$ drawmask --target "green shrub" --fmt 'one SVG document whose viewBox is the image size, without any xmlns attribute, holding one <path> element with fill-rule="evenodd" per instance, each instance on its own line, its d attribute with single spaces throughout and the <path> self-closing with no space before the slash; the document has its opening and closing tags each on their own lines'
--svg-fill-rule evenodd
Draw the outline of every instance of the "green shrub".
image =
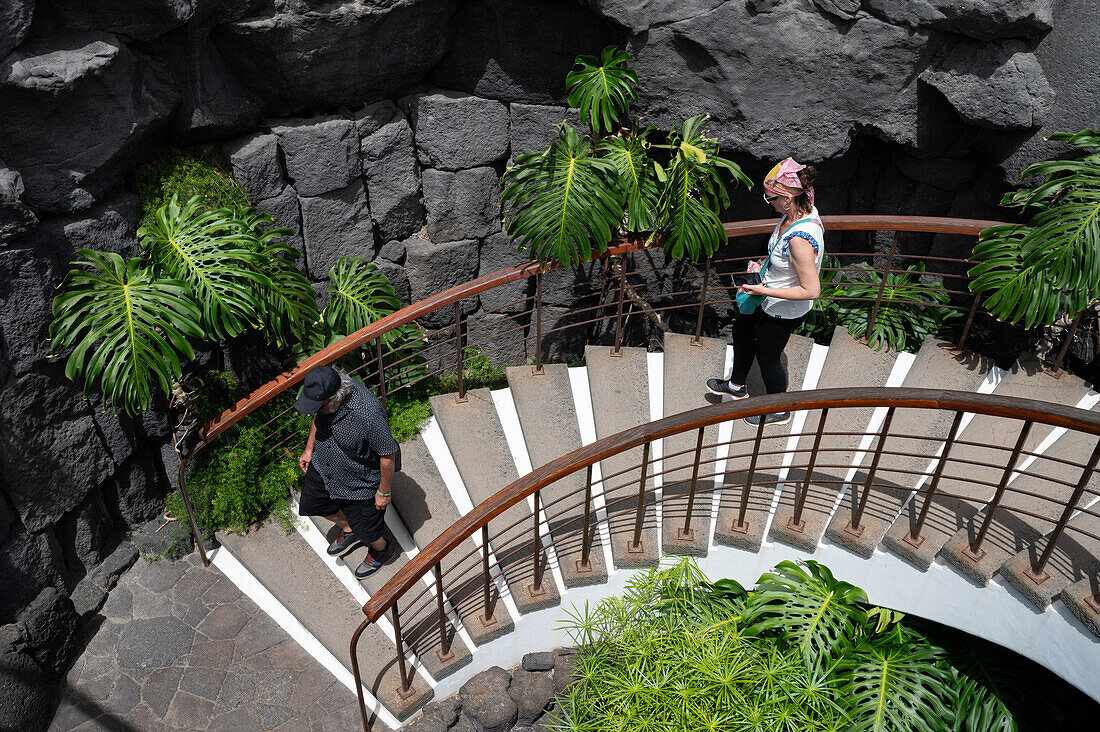
<svg viewBox="0 0 1100 732">
<path fill-rule="evenodd" d="M 170 147 L 159 152 L 150 160 L 136 169 L 132 175 L 132 185 L 142 201 L 142 226 L 153 225 L 157 210 L 169 202 L 174 194 L 182 201 L 187 201 L 193 196 L 200 196 L 205 207 L 213 209 L 228 208 L 239 215 L 250 207 L 246 194 L 220 161 L 212 153 L 196 150 L 186 150 Z"/>
</svg>

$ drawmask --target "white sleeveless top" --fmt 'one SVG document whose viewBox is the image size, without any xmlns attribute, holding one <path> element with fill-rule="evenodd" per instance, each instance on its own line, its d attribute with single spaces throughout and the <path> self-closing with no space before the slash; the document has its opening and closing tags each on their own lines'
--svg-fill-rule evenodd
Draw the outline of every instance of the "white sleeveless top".
<svg viewBox="0 0 1100 732">
<path fill-rule="evenodd" d="M 824 229 L 817 209 L 813 207 L 808 215 L 794 224 L 780 238 L 779 233 L 786 220 L 786 216 L 782 217 L 773 231 L 768 243 L 768 249 L 771 253 L 768 267 L 762 282 L 766 287 L 783 288 L 798 286 L 800 282 L 789 256 L 790 240 L 795 236 L 807 240 L 814 247 L 816 267 L 820 273 L 824 252 Z M 791 300 L 768 296 L 761 307 L 770 316 L 783 319 L 791 319 L 800 317 L 812 310 L 813 300 Z"/>
</svg>

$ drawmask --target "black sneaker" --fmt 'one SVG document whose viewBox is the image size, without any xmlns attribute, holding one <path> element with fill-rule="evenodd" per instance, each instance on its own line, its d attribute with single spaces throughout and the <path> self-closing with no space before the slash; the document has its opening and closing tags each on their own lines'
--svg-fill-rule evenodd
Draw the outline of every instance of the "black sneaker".
<svg viewBox="0 0 1100 732">
<path fill-rule="evenodd" d="M 754 415 L 745 418 L 745 421 L 754 426 L 759 426 L 761 419 L 764 419 L 765 424 L 773 424 L 780 425 L 789 423 L 792 419 L 792 412 L 777 412 L 763 415 Z"/>
<path fill-rule="evenodd" d="M 333 542 L 327 547 L 327 553 L 331 556 L 338 557 L 342 557 L 361 545 L 361 542 L 353 533 L 341 531 Z"/>
<path fill-rule="evenodd" d="M 746 384 L 735 389 L 731 387 L 728 381 L 724 379 L 717 379 L 713 378 L 707 380 L 706 384 L 708 391 L 714 394 L 722 396 L 729 396 L 736 400 L 747 398 L 749 396 Z"/>
<path fill-rule="evenodd" d="M 356 578 L 360 579 L 364 579 L 377 571 L 389 561 L 393 554 L 393 543 L 392 541 L 382 550 L 376 556 L 373 550 L 368 550 L 364 559 L 360 564 L 353 572 Z"/>
</svg>

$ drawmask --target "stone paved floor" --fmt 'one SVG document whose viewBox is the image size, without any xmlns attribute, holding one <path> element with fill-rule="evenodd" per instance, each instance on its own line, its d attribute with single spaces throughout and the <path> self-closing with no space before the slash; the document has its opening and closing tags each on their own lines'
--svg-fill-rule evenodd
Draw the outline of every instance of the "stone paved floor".
<svg viewBox="0 0 1100 732">
<path fill-rule="evenodd" d="M 195 553 L 177 562 L 140 560 L 123 576 L 87 632 L 88 644 L 67 676 L 50 730 L 138 732 L 168 730 L 269 730 L 348 731 L 360 728 L 356 696 L 300 648 L 288 635 L 214 567 L 204 569 Z"/>
</svg>

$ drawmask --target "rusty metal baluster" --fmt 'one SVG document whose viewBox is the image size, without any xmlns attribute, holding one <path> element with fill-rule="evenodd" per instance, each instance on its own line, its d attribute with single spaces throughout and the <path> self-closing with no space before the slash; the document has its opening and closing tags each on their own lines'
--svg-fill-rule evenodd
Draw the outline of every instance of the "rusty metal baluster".
<svg viewBox="0 0 1100 732">
<path fill-rule="evenodd" d="M 963 411 L 957 411 L 954 418 L 941 456 L 938 461 L 931 481 L 928 488 L 925 501 L 914 524 L 910 527 L 910 533 L 902 539 L 907 543 L 917 549 L 925 540 L 920 535 L 925 520 L 931 504 L 934 498 L 943 472 L 958 432 L 963 415 Z"/>
<path fill-rule="evenodd" d="M 731 531 L 746 534 L 748 530 L 748 525 L 745 520 L 747 513 L 747 506 L 751 489 L 753 482 L 765 424 L 765 420 L 761 419 L 757 429 L 753 451 L 750 461 L 750 465 L 743 490 L 737 519 L 730 527 Z"/>
<path fill-rule="evenodd" d="M 985 508 L 986 514 L 975 539 L 962 551 L 974 561 L 978 561 L 987 554 L 981 547 L 1006 488 L 1027 438 L 1034 423 L 1029 420 L 1024 423 L 991 502 Z"/>
<path fill-rule="evenodd" d="M 465 390 L 464 377 L 464 366 L 462 340 L 461 319 L 461 301 L 457 301 L 454 306 L 455 314 L 455 331 L 456 353 L 458 384 L 458 392 L 456 398 L 456 403 L 466 402 L 467 398 Z"/>
<path fill-rule="evenodd" d="M 628 546 L 628 553 L 642 553 L 644 549 L 641 539 L 644 509 L 645 489 L 645 485 L 647 477 L 651 443 L 647 441 L 643 447 L 643 454 L 636 512 L 633 540 Z"/>
<path fill-rule="evenodd" d="M 969 336 L 979 303 L 979 294 L 975 293 L 973 297 L 964 327 L 957 346 L 955 350 L 959 353 L 963 352 L 965 344 Z"/>
<path fill-rule="evenodd" d="M 1049 536 L 1047 543 L 1038 561 L 1023 572 L 1036 584 L 1041 584 L 1050 577 L 1045 571 L 1045 567 L 1057 543 L 1065 529 L 1083 493 L 1091 478 L 1100 458 L 1100 439 L 1093 452 L 1056 526 Z"/>
<path fill-rule="evenodd" d="M 1066 356 L 1074 338 L 1079 328 L 1084 315 L 1088 308 L 1081 311 L 1077 314 L 1061 347 L 1053 366 L 1050 373 L 1056 377 L 1062 374 L 1061 366 Z"/>
<path fill-rule="evenodd" d="M 492 581 L 490 572 L 489 543 L 488 526 L 487 524 L 482 527 L 481 534 L 482 540 L 483 574 L 483 613 L 479 619 L 484 627 L 489 627 L 495 625 L 497 621 L 492 610 L 491 601 L 491 585 Z"/>
<path fill-rule="evenodd" d="M 541 559 L 542 549 L 540 531 L 540 491 L 536 490 L 533 497 L 534 501 L 533 524 L 533 583 L 528 588 L 528 594 L 534 598 L 545 594 L 545 590 L 542 586 L 542 564 Z"/>
<path fill-rule="evenodd" d="M 209 567 L 211 563 L 205 550 L 204 541 L 197 524 L 189 494 L 186 485 L 186 472 L 188 464 L 202 446 L 203 442 L 199 444 L 190 455 L 183 457 L 180 461 L 178 473 L 178 484 L 181 490 L 181 494 L 188 517 L 192 532 L 200 558 L 204 567 Z"/>
<path fill-rule="evenodd" d="M 382 345 L 382 339 L 380 335 L 376 342 L 376 357 L 378 365 L 379 389 L 379 400 L 384 410 L 386 408 L 387 398 L 387 392 L 385 374 L 384 370 L 385 368 Z"/>
<path fill-rule="evenodd" d="M 369 617 L 361 623 L 353 634 L 350 643 L 350 657 L 362 724 L 363 724 L 363 732 L 370 732 L 369 719 L 367 713 L 363 689 L 361 674 L 358 661 L 357 648 L 360 637 L 370 623 Z"/>
<path fill-rule="evenodd" d="M 822 410 L 804 479 L 801 491 L 797 498 L 793 514 L 787 523 L 787 528 L 796 532 L 802 532 L 806 525 L 801 519 L 818 453 L 825 423 L 830 409 L 824 408 Z"/>
<path fill-rule="evenodd" d="M 438 561 L 433 567 L 437 600 L 437 606 L 440 637 L 440 648 L 435 652 L 439 661 L 445 664 L 455 658 L 447 632 L 447 621 L 444 604 L 444 598 L 441 567 Z"/>
<path fill-rule="evenodd" d="M 398 607 L 396 601 L 392 608 L 392 613 L 398 662 L 401 681 L 401 685 L 397 690 L 398 697 L 404 700 L 409 698 L 415 693 L 412 687 L 411 679 L 409 676 L 404 652 L 403 637 L 400 622 Z"/>
<path fill-rule="evenodd" d="M 532 373 L 535 375 L 542 375 L 544 372 L 542 362 L 542 273 L 540 269 L 535 275 L 536 281 L 536 301 L 535 305 L 536 317 L 535 366 Z"/>
<path fill-rule="evenodd" d="M 677 537 L 680 541 L 691 542 L 694 538 L 694 531 L 690 527 L 701 459 L 701 453 L 704 437 L 704 428 L 699 428 L 693 466 L 693 471 L 689 489 L 687 511 L 684 526 L 678 529 Z"/>
<path fill-rule="evenodd" d="M 625 294 L 625 275 L 626 271 L 625 262 L 625 254 L 620 259 L 619 285 L 616 318 L 614 346 L 610 355 L 617 357 L 621 356 L 621 333 Z"/>
<path fill-rule="evenodd" d="M 867 336 L 869 340 L 880 310 L 880 308 L 887 280 L 892 268 L 893 261 L 896 251 L 900 234 L 895 232 L 889 254 L 887 258 L 886 265 L 881 275 L 877 296 L 867 328 Z"/>
<path fill-rule="evenodd" d="M 586 472 L 586 479 L 581 559 L 575 562 L 576 571 L 579 573 L 588 573 L 592 572 L 592 567 L 589 560 L 589 555 L 591 546 L 590 533 L 591 506 L 592 504 L 592 479 L 593 465 L 588 465 Z"/>
<path fill-rule="evenodd" d="M 888 411 L 878 437 L 878 440 L 862 493 L 857 503 L 853 495 L 853 511 L 851 520 L 848 526 L 844 529 L 846 533 L 858 537 L 862 535 L 863 529 L 860 523 L 876 473 L 896 408 L 891 406 Z"/>
<path fill-rule="evenodd" d="M 700 294 L 700 301 L 698 309 L 696 326 L 694 336 L 690 341 L 691 345 L 702 347 L 701 334 L 708 286 L 711 269 L 712 259 L 708 257 L 706 261 L 702 286 Z"/>
</svg>

